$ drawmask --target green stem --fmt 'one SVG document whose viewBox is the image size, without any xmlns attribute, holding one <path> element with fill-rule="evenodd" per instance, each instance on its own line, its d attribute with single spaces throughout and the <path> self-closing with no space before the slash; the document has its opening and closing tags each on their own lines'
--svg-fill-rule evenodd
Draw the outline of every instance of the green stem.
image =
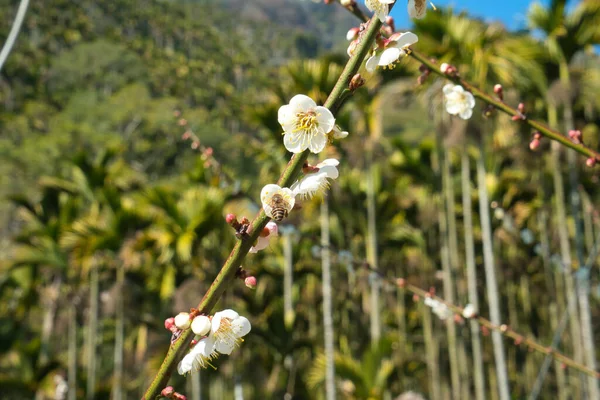
<svg viewBox="0 0 600 400">
<path fill-rule="evenodd" d="M 269 220 L 262 209 L 252 223 L 248 236 L 237 242 L 221 270 L 202 299 L 197 308 L 199 314 L 209 314 L 229 284 L 257 237 Z M 330 94 L 323 105 L 328 108 L 335 114 L 341 106 L 345 90 L 347 89 L 352 78 L 358 71 L 364 59 L 368 53 L 381 26 L 381 22 L 377 18 L 373 18 L 355 53 L 348 62 Z M 172 343 L 156 375 L 144 395 L 143 400 L 155 399 L 166 385 L 175 366 L 186 352 L 194 335 L 192 331 L 189 329 L 182 332 L 181 336 Z M 293 155 L 279 179 L 278 185 L 285 187 L 289 186 L 299 174 L 304 163 L 308 157 L 310 151 Z"/>
</svg>

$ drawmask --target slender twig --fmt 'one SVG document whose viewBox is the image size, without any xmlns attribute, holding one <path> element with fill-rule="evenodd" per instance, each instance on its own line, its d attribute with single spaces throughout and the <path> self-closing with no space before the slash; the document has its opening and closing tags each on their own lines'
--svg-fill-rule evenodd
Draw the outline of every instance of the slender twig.
<svg viewBox="0 0 600 400">
<path fill-rule="evenodd" d="M 29 3 L 29 0 L 21 0 L 17 13 L 9 34 L 5 43 L 0 53 L 0 72 L 3 66 L 9 55 L 12 49 L 20 31 Z"/>
<path fill-rule="evenodd" d="M 581 154 L 600 162 L 600 153 L 584 145 L 575 143 L 569 138 L 558 131 L 551 128 L 545 124 L 536 120 L 529 118 L 517 109 L 510 106 L 498 98 L 494 96 L 489 95 L 464 79 L 457 74 L 451 76 L 442 72 L 439 65 L 428 56 L 413 50 L 407 53 L 411 58 L 420 62 L 432 72 L 462 86 L 473 94 L 477 98 L 503 112 L 514 117 L 518 117 L 518 122 L 525 124 L 549 139 L 556 141 L 567 147 L 572 149 Z M 362 21 L 366 21 L 368 17 L 356 6 L 348 6 L 347 9 L 354 15 Z"/>
<path fill-rule="evenodd" d="M 515 344 L 522 344 L 528 347 L 532 350 L 548 355 L 567 366 L 575 369 L 586 374 L 600 379 L 600 372 L 591 369 L 584 365 L 557 351 L 552 347 L 547 347 L 540 344 L 533 339 L 524 336 L 511 329 L 507 324 L 493 324 L 491 321 L 480 316 L 476 316 L 470 319 L 475 320 L 482 326 L 490 330 L 499 331 L 502 335 L 514 339 Z M 377 274 L 388 283 L 402 288 L 422 298 L 432 298 L 447 306 L 455 314 L 462 315 L 464 309 L 441 298 L 432 294 L 428 291 L 424 290 L 417 286 L 409 283 L 404 278 L 389 279 L 380 272 L 370 267 L 368 263 L 356 263 Z"/>
<path fill-rule="evenodd" d="M 248 235 L 237 242 L 219 273 L 200 302 L 194 314 L 209 314 L 232 279 L 256 239 L 269 220 L 262 208 L 252 223 Z M 339 109 L 352 77 L 357 73 L 380 29 L 381 23 L 377 18 L 373 18 L 355 53 L 349 60 L 330 94 L 323 105 L 328 108 L 334 113 Z M 181 336 L 173 341 L 156 375 L 144 395 L 143 400 L 154 400 L 165 386 L 175 366 L 187 350 L 194 335 L 193 330 L 189 329 L 182 332 Z M 283 187 L 289 186 L 299 174 L 310 152 L 306 151 L 292 156 L 292 157 L 280 177 L 278 184 Z"/>
</svg>

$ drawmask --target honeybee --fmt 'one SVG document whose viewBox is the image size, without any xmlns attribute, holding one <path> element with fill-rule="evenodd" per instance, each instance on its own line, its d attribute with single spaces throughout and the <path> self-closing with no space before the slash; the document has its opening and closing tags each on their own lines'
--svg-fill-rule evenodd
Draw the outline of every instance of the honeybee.
<svg viewBox="0 0 600 400">
<path fill-rule="evenodd" d="M 295 196 L 291 189 L 287 188 L 283 188 L 275 184 L 268 184 L 261 190 L 261 201 L 266 215 L 276 221 L 279 222 L 286 218 L 295 205 Z"/>
<path fill-rule="evenodd" d="M 279 222 L 288 216 L 288 209 L 291 208 L 288 202 L 284 199 L 282 195 L 277 193 L 272 196 L 269 205 L 272 209 L 271 213 L 275 221 Z"/>
</svg>

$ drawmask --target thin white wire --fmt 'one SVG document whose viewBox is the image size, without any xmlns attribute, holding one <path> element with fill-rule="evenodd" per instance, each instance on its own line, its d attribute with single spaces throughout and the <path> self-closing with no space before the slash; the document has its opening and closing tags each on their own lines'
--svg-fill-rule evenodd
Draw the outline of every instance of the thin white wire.
<svg viewBox="0 0 600 400">
<path fill-rule="evenodd" d="M 28 6 L 30 0 L 21 0 L 17 13 L 9 34 L 5 43 L 0 53 L 0 72 L 4 64 L 9 55 L 16 40 L 20 31 Z"/>
</svg>

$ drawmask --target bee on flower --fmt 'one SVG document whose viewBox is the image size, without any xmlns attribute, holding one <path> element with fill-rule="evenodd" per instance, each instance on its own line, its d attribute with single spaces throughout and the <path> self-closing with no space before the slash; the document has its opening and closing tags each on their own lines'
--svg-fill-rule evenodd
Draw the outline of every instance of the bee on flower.
<svg viewBox="0 0 600 400">
<path fill-rule="evenodd" d="M 295 204 L 295 196 L 290 188 L 282 188 L 275 184 L 269 184 L 264 186 L 261 192 L 261 200 L 263 208 L 267 216 L 275 221 L 280 222 L 289 215 Z"/>
<path fill-rule="evenodd" d="M 426 15 L 427 5 L 427 0 L 408 0 L 407 9 L 408 9 L 408 13 L 411 18 L 421 19 Z"/>
</svg>

